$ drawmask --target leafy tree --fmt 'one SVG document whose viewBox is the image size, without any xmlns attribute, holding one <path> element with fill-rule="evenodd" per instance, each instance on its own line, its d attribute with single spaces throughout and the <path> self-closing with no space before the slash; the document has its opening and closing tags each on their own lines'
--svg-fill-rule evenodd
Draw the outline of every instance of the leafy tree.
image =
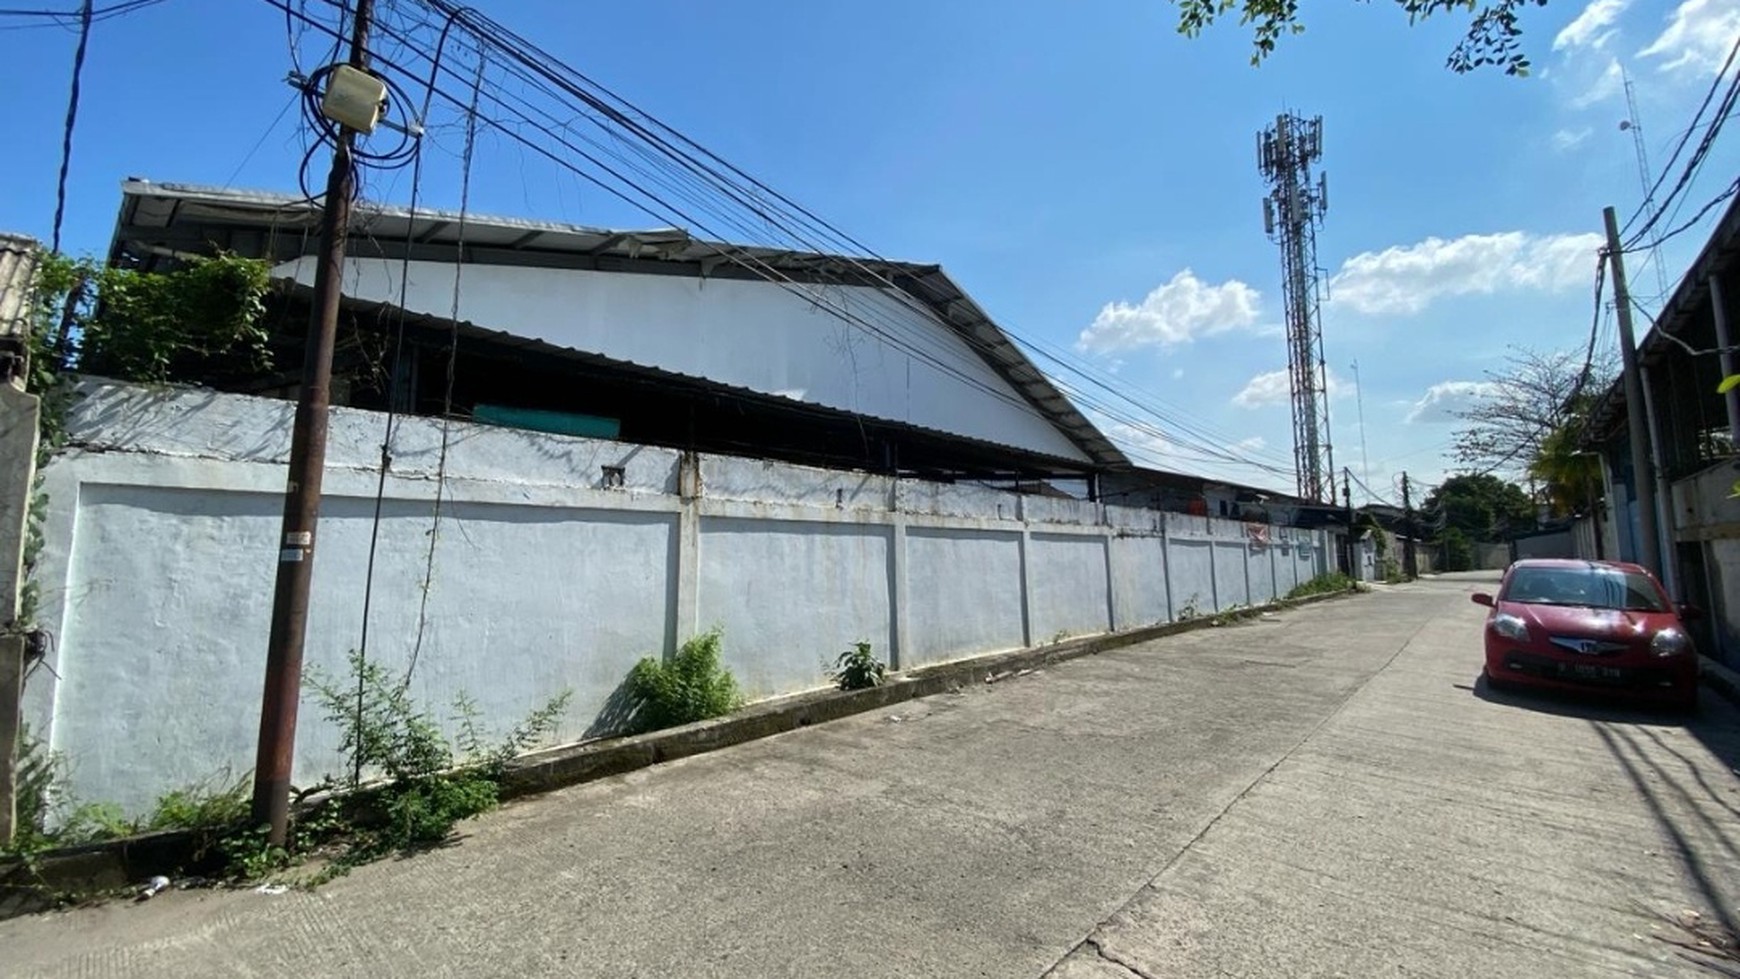
<svg viewBox="0 0 1740 979">
<path fill-rule="evenodd" d="M 1541 498 L 1555 514 L 1570 515 L 1589 511 L 1601 497 L 1603 487 L 1599 460 L 1593 453 L 1581 450 L 1582 412 L 1579 417 L 1557 428 L 1545 437 L 1527 468 L 1528 475 L 1539 484 Z"/>
<path fill-rule="evenodd" d="M 1461 531 L 1453 527 L 1445 531 L 1442 538 L 1445 565 L 1444 570 L 1453 572 L 1474 570 L 1474 551 L 1469 538 Z"/>
<path fill-rule="evenodd" d="M 1534 526 L 1534 506 L 1525 492 L 1515 485 L 1490 474 L 1457 474 L 1448 478 L 1428 495 L 1423 504 L 1423 510 L 1431 521 L 1443 529 L 1447 538 L 1453 530 L 1467 540 L 1492 540 Z"/>
<path fill-rule="evenodd" d="M 1546 0 L 1394 0 L 1412 23 L 1435 15 L 1469 13 L 1469 30 L 1447 58 L 1447 67 L 1460 74 L 1485 66 L 1501 67 L 1506 74 L 1526 77 L 1532 65 L 1521 49 L 1520 11 L 1532 6 L 1546 6 Z M 1273 52 L 1282 35 L 1303 33 L 1305 27 L 1299 16 L 1299 0 L 1174 0 L 1180 11 L 1178 31 L 1193 38 L 1220 17 L 1237 9 L 1241 25 L 1250 25 L 1254 39 L 1253 64 L 1258 64 Z"/>
</svg>

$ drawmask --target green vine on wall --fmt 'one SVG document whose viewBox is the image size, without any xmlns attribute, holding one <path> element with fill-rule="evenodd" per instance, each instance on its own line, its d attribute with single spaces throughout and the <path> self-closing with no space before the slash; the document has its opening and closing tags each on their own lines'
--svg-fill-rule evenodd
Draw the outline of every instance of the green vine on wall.
<svg viewBox="0 0 1740 979">
<path fill-rule="evenodd" d="M 18 627 L 33 627 L 41 593 L 33 575 L 44 545 L 42 526 L 48 502 L 41 488 L 45 465 L 66 442 L 66 416 L 72 397 L 68 375 L 75 371 L 142 383 L 199 382 L 216 375 L 271 370 L 270 332 L 264 324 L 265 300 L 272 286 L 268 263 L 228 254 L 189 258 L 179 267 L 161 273 L 109 267 L 94 260 L 41 251 L 37 254 L 32 296 L 26 389 L 41 398 L 35 484 L 32 488 L 23 553 L 25 577 L 20 589 Z"/>
</svg>

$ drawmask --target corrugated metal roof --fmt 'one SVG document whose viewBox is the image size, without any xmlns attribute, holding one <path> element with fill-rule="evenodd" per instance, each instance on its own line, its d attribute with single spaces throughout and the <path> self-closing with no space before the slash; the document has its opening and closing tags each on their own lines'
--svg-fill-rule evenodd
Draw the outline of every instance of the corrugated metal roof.
<svg viewBox="0 0 1740 979">
<path fill-rule="evenodd" d="M 0 336 L 24 335 L 28 332 L 31 316 L 31 298 L 40 245 L 31 237 L 0 232 Z"/>
<path fill-rule="evenodd" d="M 939 323 L 965 340 L 986 363 L 1098 466 L 1121 469 L 1131 465 L 1127 457 L 1049 381 L 1018 346 L 937 266 L 701 240 L 680 229 L 617 230 L 561 223 L 369 204 L 353 209 L 352 233 L 381 247 L 448 248 L 479 264 L 612 267 L 611 262 L 647 260 L 695 267 L 701 275 L 757 274 L 743 269 L 772 269 L 785 276 L 856 279 L 894 288 L 925 306 Z M 179 253 L 208 251 L 214 245 L 284 261 L 309 253 L 322 210 L 307 198 L 129 179 L 123 186 L 123 204 L 110 260 L 150 261 Z"/>
<path fill-rule="evenodd" d="M 1690 265 L 1649 329 L 1637 344 L 1640 363 L 1649 367 L 1667 356 L 1677 356 L 1685 352 L 1675 339 L 1695 323 L 1695 317 L 1709 301 L 1708 284 L 1712 277 L 1732 264 L 1740 250 L 1740 197 L 1727 208 L 1697 257 Z M 1586 438 L 1603 438 L 1616 431 L 1624 423 L 1626 406 L 1623 377 L 1614 379 L 1593 408 Z"/>
</svg>

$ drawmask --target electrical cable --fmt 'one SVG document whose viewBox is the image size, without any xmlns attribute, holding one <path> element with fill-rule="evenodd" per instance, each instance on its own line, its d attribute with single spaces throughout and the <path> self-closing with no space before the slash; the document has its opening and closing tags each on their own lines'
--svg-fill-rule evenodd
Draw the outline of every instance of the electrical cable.
<svg viewBox="0 0 1740 979">
<path fill-rule="evenodd" d="M 79 36 L 73 63 L 68 104 L 65 120 L 56 192 L 56 206 L 53 219 L 51 252 L 57 255 L 60 251 L 73 140 L 80 99 L 81 81 L 94 14 L 92 0 L 84 0 L 81 12 Z"/>
<path fill-rule="evenodd" d="M 663 195 L 649 191 L 617 168 L 604 163 L 597 154 L 588 151 L 557 132 L 554 126 L 529 118 L 524 110 L 519 110 L 520 119 L 562 147 L 586 159 L 632 190 L 644 196 L 651 204 L 638 200 L 607 184 L 597 176 L 579 169 L 521 133 L 486 114 L 480 113 L 480 122 L 490 125 L 528 149 L 538 153 L 658 220 L 669 221 L 673 214 L 689 225 L 717 237 L 722 237 L 684 208 L 675 206 Z M 829 312 L 872 333 L 889 345 L 908 353 L 932 367 L 1042 417 L 1046 417 L 1026 400 L 1010 396 L 1007 392 L 985 386 L 975 378 L 939 361 L 936 357 L 855 312 L 849 299 L 836 304 L 808 289 L 794 289 L 795 280 L 740 247 L 721 246 L 725 257 L 815 304 L 827 308 Z M 1238 465 L 1251 464 L 1249 460 L 1210 445 L 1195 444 L 1190 446 L 1215 458 L 1226 459 Z M 748 206 L 771 224 L 779 223 L 775 216 L 745 200 L 745 194 L 731 195 L 734 201 Z M 488 94 L 492 101 L 513 111 L 503 93 L 492 90 Z M 459 20 L 464 14 L 456 8 L 437 5 L 438 11 Z M 458 102 L 437 85 L 431 86 L 431 94 L 440 94 L 445 100 Z M 500 47 L 502 42 L 498 38 L 482 37 L 479 44 Z M 1259 464 L 1258 469 L 1291 475 L 1289 471 Z M 887 281 L 885 274 L 868 269 L 872 278 Z M 1164 432 L 1163 437 L 1170 441 L 1192 442 Z M 896 301 L 911 302 L 903 292 L 895 292 Z M 439 68 L 431 68 L 430 77 L 440 77 Z M 1090 407 L 1094 406 L 1093 399 L 1084 399 Z M 644 169 L 636 166 L 635 170 L 644 176 Z M 961 336 L 972 346 L 971 337 Z M 573 129 L 564 127 L 568 134 L 573 135 Z M 595 149 L 600 145 L 587 139 Z M 982 345 L 977 345 L 982 354 L 986 349 Z M 862 268 L 862 263 L 848 259 Z M 586 116 L 587 120 L 596 121 L 594 117 Z M 811 248 L 818 253 L 824 249 Z"/>
<path fill-rule="evenodd" d="M 435 498 L 415 638 L 403 681 L 408 685 L 415 670 L 425 638 L 429 597 L 432 590 L 435 559 L 443 510 L 445 480 L 450 446 L 454 391 L 459 341 L 461 280 L 465 258 L 465 238 L 476 136 L 476 104 L 481 94 L 485 62 L 480 53 L 474 87 L 472 108 L 467 128 L 462 161 L 461 198 L 453 272 L 454 278 L 448 322 L 449 340 L 441 423 L 441 437 L 435 481 Z"/>
<path fill-rule="evenodd" d="M 1680 134 L 1674 149 L 1636 210 L 1627 220 L 1621 230 L 1622 235 L 1649 206 L 1662 183 L 1689 141 L 1691 134 L 1697 130 L 1704 113 L 1709 106 L 1740 49 L 1740 39 L 1736 39 L 1719 71 L 1715 75 L 1688 127 Z M 1729 113 L 1719 111 L 1712 121 L 1712 127 L 1725 121 Z"/>
<path fill-rule="evenodd" d="M 68 11 L 10 8 L 0 9 L 0 17 L 23 20 L 32 22 L 1 27 L 0 30 L 25 30 L 52 27 L 77 29 L 82 30 L 84 12 L 82 8 Z M 93 9 L 90 14 L 91 23 L 97 23 L 123 16 L 166 2 L 166 0 L 127 0 L 107 7 Z"/>
<path fill-rule="evenodd" d="M 1671 239 L 1688 230 L 1697 224 L 1714 208 L 1740 192 L 1740 178 L 1737 178 L 1734 182 L 1713 198 L 1704 204 L 1692 218 L 1661 236 L 1655 243 L 1658 247 L 1660 243 Z"/>
<path fill-rule="evenodd" d="M 1644 239 L 1693 180 L 1740 97 L 1740 71 L 1736 71 L 1731 80 L 1714 117 L 1690 157 L 1671 191 L 1657 203 L 1656 209 L 1636 232 L 1624 242 L 1625 248 L 1634 248 Z M 1735 52 L 1740 50 L 1740 39 L 1728 57 L 1731 64 Z"/>
</svg>

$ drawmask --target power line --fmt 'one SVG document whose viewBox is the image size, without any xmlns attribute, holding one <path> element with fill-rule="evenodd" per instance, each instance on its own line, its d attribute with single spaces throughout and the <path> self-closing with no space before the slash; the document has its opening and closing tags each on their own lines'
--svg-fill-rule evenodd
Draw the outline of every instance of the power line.
<svg viewBox="0 0 1740 979">
<path fill-rule="evenodd" d="M 1709 106 L 1736 55 L 1740 50 L 1740 39 L 1737 39 L 1720 69 L 1713 78 L 1689 126 L 1681 133 L 1673 151 L 1636 210 L 1627 220 L 1623 230 L 1628 230 L 1649 205 L 1688 142 L 1692 133 L 1698 129 L 1704 113 Z M 1720 110 L 1711 122 L 1711 126 L 1719 126 L 1731 114 Z"/>
<path fill-rule="evenodd" d="M 1638 230 L 1625 240 L 1624 247 L 1631 248 L 1644 239 L 1693 180 L 1740 97 L 1740 72 L 1735 72 L 1710 123 L 1669 193 L 1657 203 L 1656 208 Z M 1712 92 L 1725 76 L 1740 49 L 1740 39 L 1736 39 L 1721 72 L 1712 83 Z M 1663 176 L 1671 168 L 1671 164 L 1663 169 Z M 1643 206 L 1648 207 L 1648 199 Z"/>
<path fill-rule="evenodd" d="M 481 15 L 443 3 L 422 3 L 473 35 L 479 51 L 493 49 L 503 54 L 493 64 L 550 99 L 579 98 L 585 111 L 562 119 L 498 84 L 487 86 L 483 95 L 518 121 L 511 123 L 480 110 L 478 121 L 661 222 L 684 224 L 723 240 L 712 220 L 752 233 L 742 218 L 731 215 L 733 205 L 809 252 L 849 252 L 850 237 L 798 207 L 785 208 L 767 199 L 785 200 L 751 177 L 749 189 L 678 145 L 696 145 L 685 137 L 664 138 L 650 128 L 664 125 L 653 120 L 643 125 L 563 73 L 585 78 L 564 65 L 543 63 L 516 46 L 517 40 L 486 32 L 475 23 Z M 939 348 L 937 338 L 871 304 L 862 306 L 844 291 L 834 295 L 806 287 L 744 248 L 720 242 L 723 257 L 857 327 L 942 374 L 1044 419 L 1048 417 L 1027 400 L 979 378 L 991 349 L 964 330 L 953 334 L 981 357 L 961 360 L 958 349 Z M 1100 400 L 1075 393 L 1083 405 L 1170 443 L 1181 444 L 1206 457 L 1275 473 L 1283 471 L 1217 446 L 1195 434 L 1160 431 Z M 835 257 L 878 287 L 884 299 L 932 315 L 886 274 L 845 253 Z M 407 32 L 383 18 L 381 33 L 426 62 L 434 60 Z M 522 125 L 599 169 L 605 176 L 586 171 L 519 129 Z M 465 110 L 465 102 L 442 88 L 440 66 L 431 65 L 429 94 Z M 615 149 L 575 130 L 575 122 L 596 127 L 615 141 Z M 624 141 L 608 122 L 617 121 L 636 142 Z M 377 63 L 408 74 L 406 67 L 377 56 Z M 723 198 L 726 207 L 707 203 L 704 197 Z M 650 190 L 637 177 L 660 185 L 661 191 Z M 1031 344 L 1017 333 L 1006 331 L 1015 340 Z M 458 70 L 448 66 L 445 73 L 458 78 Z M 285 10 L 284 0 L 266 0 Z M 835 244 L 817 244 L 816 236 Z"/>
<path fill-rule="evenodd" d="M 51 251 L 59 254 L 67 196 L 67 187 L 74 134 L 80 99 L 81 82 L 94 13 L 92 0 L 85 0 L 81 9 L 79 38 L 74 57 L 67 110 L 65 119 L 56 195 L 56 206 L 53 219 Z"/>
</svg>

